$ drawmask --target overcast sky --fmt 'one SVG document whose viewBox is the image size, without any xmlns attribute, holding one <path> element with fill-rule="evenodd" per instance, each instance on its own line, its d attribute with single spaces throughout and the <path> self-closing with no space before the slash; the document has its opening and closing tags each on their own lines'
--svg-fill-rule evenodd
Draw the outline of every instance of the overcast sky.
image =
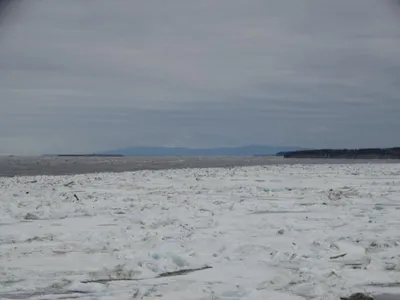
<svg viewBox="0 0 400 300">
<path fill-rule="evenodd" d="M 318 147 L 400 146 L 400 13 L 382 0 L 200 0 L 145 0 L 35 0 L 23 5 L 15 18 L 3 24 L 0 33 L 0 153 L 31 154 L 62 152 L 91 152 L 139 145 L 202 147 L 232 146 L 254 144 Z"/>
</svg>

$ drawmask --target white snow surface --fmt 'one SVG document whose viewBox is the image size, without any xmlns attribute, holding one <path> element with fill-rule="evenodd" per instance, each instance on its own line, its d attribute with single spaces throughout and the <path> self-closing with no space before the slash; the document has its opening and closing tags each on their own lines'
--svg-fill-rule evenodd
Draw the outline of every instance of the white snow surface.
<svg viewBox="0 0 400 300">
<path fill-rule="evenodd" d="M 313 299 L 338 299 L 354 292 L 381 293 L 399 293 L 400 269 L 400 164 L 360 164 L 356 165 L 283 165 L 221 169 L 193 169 L 92 174 L 86 175 L 0 178 L 0 299 L 194 299 L 242 300 L 271 299 L 290 300 Z M 204 267 L 213 267 L 178 276 L 156 277 L 163 273 Z"/>
</svg>

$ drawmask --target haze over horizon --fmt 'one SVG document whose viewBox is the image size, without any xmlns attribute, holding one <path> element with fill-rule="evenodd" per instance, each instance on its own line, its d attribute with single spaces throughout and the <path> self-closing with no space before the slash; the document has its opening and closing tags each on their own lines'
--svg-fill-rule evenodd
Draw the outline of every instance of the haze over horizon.
<svg viewBox="0 0 400 300">
<path fill-rule="evenodd" d="M 263 145 L 317 148 L 400 147 L 400 137 L 397 131 L 400 126 L 400 18 L 385 1 L 365 0 L 309 0 L 295 1 L 269 0 L 169 1 L 103 0 L 89 1 L 73 0 L 63 1 L 41 0 L 22 5 L 14 18 L 2 25 L 0 39 L 0 154 L 90 153 L 137 146 L 172 146 L 192 148 L 209 148 L 225 146 Z"/>
</svg>

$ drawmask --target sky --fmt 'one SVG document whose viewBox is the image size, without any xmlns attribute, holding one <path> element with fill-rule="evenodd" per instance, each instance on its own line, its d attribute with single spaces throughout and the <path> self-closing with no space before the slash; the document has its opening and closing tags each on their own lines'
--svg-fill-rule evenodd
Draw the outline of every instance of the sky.
<svg viewBox="0 0 400 300">
<path fill-rule="evenodd" d="M 133 146 L 165 146 L 204 147 L 235 146 L 254 144 L 309 147 L 373 147 L 400 146 L 400 10 L 383 0 L 201 0 L 145 0 L 37 0 L 25 2 L 3 22 L 0 31 L 0 153 L 20 155 L 67 152 L 94 152 Z"/>
</svg>

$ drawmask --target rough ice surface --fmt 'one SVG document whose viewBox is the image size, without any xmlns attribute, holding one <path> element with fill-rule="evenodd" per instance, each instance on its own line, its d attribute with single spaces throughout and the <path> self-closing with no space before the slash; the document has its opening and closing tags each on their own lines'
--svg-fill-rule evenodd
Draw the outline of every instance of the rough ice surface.
<svg viewBox="0 0 400 300">
<path fill-rule="evenodd" d="M 268 299 L 292 300 L 311 299 L 337 299 L 355 292 L 380 293 L 398 293 L 400 283 L 400 164 L 361 164 L 357 165 L 284 165 L 219 169 L 193 169 L 133 172 L 116 174 L 108 173 L 85 175 L 0 178 L 0 299 L 192 299 L 245 300 Z M 213 267 L 174 276 L 158 276 L 162 273 L 201 268 L 205 266 Z"/>
</svg>

